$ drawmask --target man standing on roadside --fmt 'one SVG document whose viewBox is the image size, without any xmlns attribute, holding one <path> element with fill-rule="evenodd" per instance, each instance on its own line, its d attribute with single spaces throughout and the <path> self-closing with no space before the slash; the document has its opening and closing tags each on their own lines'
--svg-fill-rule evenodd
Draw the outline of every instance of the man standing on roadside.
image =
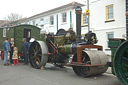
<svg viewBox="0 0 128 85">
<path fill-rule="evenodd" d="M 4 56 L 4 66 L 8 66 L 9 64 L 8 62 L 7 64 L 8 52 L 11 51 L 9 42 L 9 38 L 6 38 L 6 39 L 3 44 Z"/>
<path fill-rule="evenodd" d="M 29 44 L 26 40 L 26 38 L 23 38 L 22 43 L 23 41 L 22 49 L 24 60 L 25 64 L 23 65 L 28 65 L 29 61 L 28 62 L 29 50 Z"/>
</svg>

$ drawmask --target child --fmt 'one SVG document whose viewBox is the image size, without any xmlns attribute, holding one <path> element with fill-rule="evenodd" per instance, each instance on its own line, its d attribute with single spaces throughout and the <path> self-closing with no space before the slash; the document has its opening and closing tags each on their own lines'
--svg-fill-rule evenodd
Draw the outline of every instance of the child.
<svg viewBox="0 0 128 85">
<path fill-rule="evenodd" d="M 13 64 L 11 65 L 17 65 L 15 64 L 19 65 L 18 58 L 18 52 L 17 47 L 14 47 L 13 55 L 12 60 L 13 58 Z M 15 63 L 15 61 L 16 61 L 16 62 Z"/>
</svg>

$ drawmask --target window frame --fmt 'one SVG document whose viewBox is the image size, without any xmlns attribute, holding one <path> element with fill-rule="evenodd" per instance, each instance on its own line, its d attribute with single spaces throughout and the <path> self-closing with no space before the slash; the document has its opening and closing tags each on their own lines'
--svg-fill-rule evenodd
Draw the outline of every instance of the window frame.
<svg viewBox="0 0 128 85">
<path fill-rule="evenodd" d="M 3 37 L 6 37 L 7 32 L 6 34 L 6 28 L 3 28 Z"/>
<path fill-rule="evenodd" d="M 36 21 L 34 19 L 32 22 L 33 25 L 36 25 Z"/>
<path fill-rule="evenodd" d="M 53 15 L 49 17 L 50 19 L 50 25 L 53 26 L 54 24 L 54 15 Z M 53 17 L 52 23 L 53 22 L 51 25 L 51 17 Z"/>
<path fill-rule="evenodd" d="M 87 14 L 83 13 L 82 14 L 82 20 L 81 18 L 82 22 L 82 24 L 81 22 L 82 26 L 88 26 L 88 17 L 87 19 L 87 23 L 85 25 L 83 21 L 84 19 L 83 15 L 85 14 L 85 15 Z M 86 17 L 87 17 L 88 16 L 86 16 Z"/>
<path fill-rule="evenodd" d="M 107 5 L 106 8 L 106 21 L 113 21 L 114 19 L 114 5 L 112 3 L 111 5 Z M 108 7 L 112 7 L 111 6 L 113 7 L 113 18 L 112 19 L 108 19 Z"/>
<path fill-rule="evenodd" d="M 44 21 L 44 18 L 40 18 L 40 21 Z"/>
<path fill-rule="evenodd" d="M 108 32 L 106 33 L 107 39 L 107 48 L 109 48 L 108 42 L 109 42 L 108 34 L 113 34 L 113 39 L 114 37 L 114 32 Z"/>
<path fill-rule="evenodd" d="M 62 15 L 62 23 L 67 23 L 67 17 L 67 12 L 63 12 Z M 66 17 L 64 17 L 63 17 L 63 14 L 66 14 Z M 64 18 L 66 19 L 66 21 L 64 21 Z"/>
</svg>

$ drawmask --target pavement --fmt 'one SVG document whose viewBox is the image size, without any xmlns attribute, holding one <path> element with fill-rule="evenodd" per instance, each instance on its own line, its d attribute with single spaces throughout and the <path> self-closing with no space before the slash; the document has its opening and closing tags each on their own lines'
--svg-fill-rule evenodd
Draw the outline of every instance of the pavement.
<svg viewBox="0 0 128 85">
<path fill-rule="evenodd" d="M 23 61 L 22 63 L 21 61 L 19 66 L 3 66 L 3 60 L 0 60 L 0 85 L 121 85 L 117 78 L 113 75 L 112 75 L 110 71 L 111 71 L 109 67 L 109 70 L 107 72 L 101 75 L 97 76 L 90 77 L 84 78 L 76 75 L 73 71 L 71 67 L 67 67 L 67 66 L 63 68 L 55 67 L 51 64 L 47 64 L 45 68 L 45 70 L 35 69 L 30 66 L 31 65 L 26 66 L 28 65 L 23 65 Z"/>
</svg>

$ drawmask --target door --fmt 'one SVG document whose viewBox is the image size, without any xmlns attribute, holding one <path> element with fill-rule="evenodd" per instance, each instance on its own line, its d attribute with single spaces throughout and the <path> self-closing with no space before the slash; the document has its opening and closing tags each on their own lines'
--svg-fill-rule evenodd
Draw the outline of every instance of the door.
<svg viewBox="0 0 128 85">
<path fill-rule="evenodd" d="M 31 29 L 24 29 L 24 38 L 28 39 L 27 40 L 28 43 L 31 38 Z"/>
</svg>

